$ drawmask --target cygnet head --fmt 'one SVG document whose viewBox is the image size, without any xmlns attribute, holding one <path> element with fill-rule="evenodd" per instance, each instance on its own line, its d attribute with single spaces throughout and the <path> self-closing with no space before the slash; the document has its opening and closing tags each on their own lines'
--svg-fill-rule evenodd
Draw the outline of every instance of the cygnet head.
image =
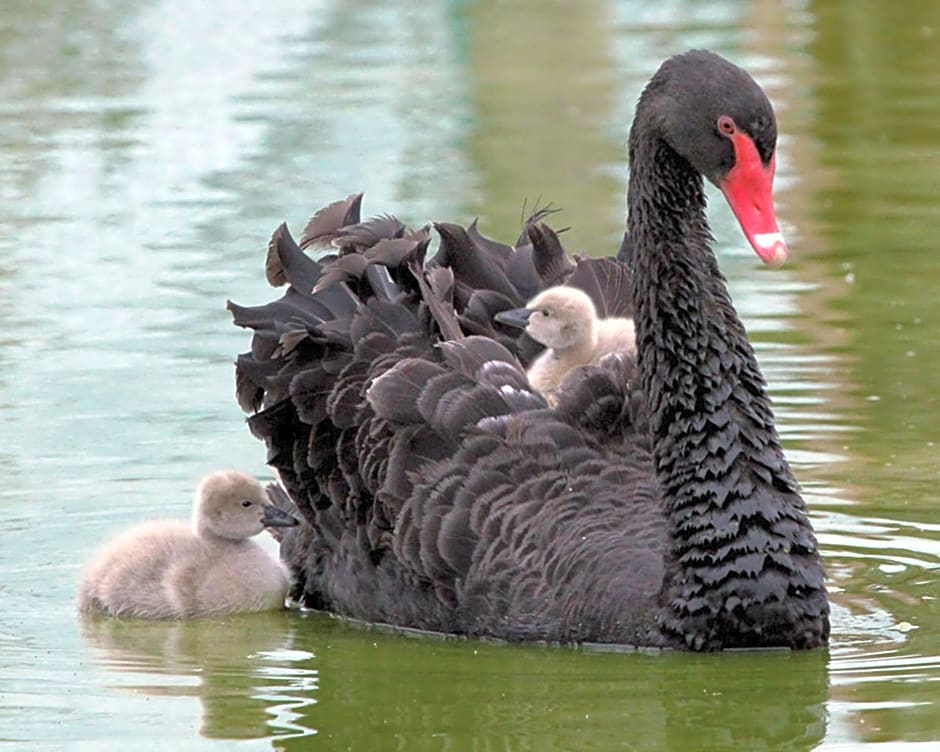
<svg viewBox="0 0 940 752">
<path fill-rule="evenodd" d="M 206 476 L 200 483 L 196 492 L 193 516 L 193 527 L 196 535 L 203 538 L 214 537 L 237 541 L 251 537 L 259 533 L 266 527 L 284 527 L 298 525 L 297 520 L 286 512 L 272 505 L 264 489 L 253 477 L 235 470 L 221 470 Z"/>
<path fill-rule="evenodd" d="M 593 301 L 586 293 L 574 287 L 556 286 L 545 290 L 528 302 L 525 308 L 504 311 L 494 316 L 498 322 L 525 329 L 527 334 L 541 344 L 556 350 L 565 349 L 592 340 L 597 314 Z"/>
</svg>

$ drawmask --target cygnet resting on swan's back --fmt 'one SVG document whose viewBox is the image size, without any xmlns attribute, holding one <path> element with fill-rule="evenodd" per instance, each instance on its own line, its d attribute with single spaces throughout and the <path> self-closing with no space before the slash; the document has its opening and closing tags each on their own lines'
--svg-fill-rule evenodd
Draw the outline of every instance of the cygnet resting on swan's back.
<svg viewBox="0 0 940 752">
<path fill-rule="evenodd" d="M 590 296 L 578 288 L 566 286 L 558 286 L 542 291 L 523 308 L 502 311 L 494 317 L 497 322 L 522 328 L 532 339 L 547 347 L 528 367 L 527 374 L 530 384 L 544 395 L 549 395 L 557 389 L 569 372 L 580 366 L 598 365 L 605 356 L 615 353 L 633 354 L 635 350 L 635 332 L 632 318 L 598 318 L 596 308 Z"/>
<path fill-rule="evenodd" d="M 777 131 L 774 109 L 748 73 L 713 53 L 698 49 L 663 62 L 640 98 L 629 138 L 628 266 L 615 259 L 571 260 L 556 235 L 536 216 L 514 248 L 483 238 L 475 228 L 437 222 L 442 247 L 428 260 L 431 227 L 409 231 L 391 215 L 360 222 L 360 194 L 317 212 L 296 244 L 282 224 L 270 241 L 266 269 L 269 282 L 287 288 L 281 299 L 252 309 L 230 304 L 236 323 L 254 330 L 250 351 L 238 357 L 236 394 L 303 520 L 283 537 L 282 552 L 297 577 L 294 593 L 308 607 L 405 627 L 518 640 L 622 643 L 704 650 L 777 646 L 806 649 L 827 644 L 829 609 L 820 555 L 805 505 L 782 449 L 761 370 L 710 246 L 703 177 L 722 190 L 751 246 L 767 265 L 780 265 L 787 255 L 772 206 Z M 600 318 L 632 316 L 636 326 L 636 357 L 616 355 L 574 371 L 562 384 L 553 408 L 529 384 L 523 367 L 534 353 L 518 333 L 493 323 L 493 316 L 562 283 L 590 293 Z M 329 245 L 330 254 L 314 259 L 302 249 Z"/>
<path fill-rule="evenodd" d="M 260 611 L 283 607 L 290 580 L 288 569 L 250 538 L 266 528 L 295 526 L 298 520 L 270 502 L 263 488 L 254 478 L 232 469 L 213 473 L 202 480 L 196 493 L 192 520 L 153 520 L 126 531 L 107 544 L 85 567 L 79 588 L 79 610 L 85 613 L 100 613 L 108 616 L 153 619 L 220 616 L 237 611 Z"/>
</svg>

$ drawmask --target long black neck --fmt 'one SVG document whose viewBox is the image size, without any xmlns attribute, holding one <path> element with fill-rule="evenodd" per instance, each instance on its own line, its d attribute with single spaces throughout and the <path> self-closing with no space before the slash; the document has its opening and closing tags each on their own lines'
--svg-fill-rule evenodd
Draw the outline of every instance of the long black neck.
<svg viewBox="0 0 940 752">
<path fill-rule="evenodd" d="M 649 400 L 655 470 L 662 493 L 672 543 L 663 590 L 660 628 L 667 642 L 699 649 L 777 645 L 812 647 L 824 643 L 828 634 L 828 607 L 816 542 L 795 483 L 780 446 L 764 381 L 745 331 L 736 314 L 709 243 L 702 178 L 687 161 L 654 135 L 632 139 L 628 227 L 635 251 L 635 316 L 640 382 Z"/>
</svg>

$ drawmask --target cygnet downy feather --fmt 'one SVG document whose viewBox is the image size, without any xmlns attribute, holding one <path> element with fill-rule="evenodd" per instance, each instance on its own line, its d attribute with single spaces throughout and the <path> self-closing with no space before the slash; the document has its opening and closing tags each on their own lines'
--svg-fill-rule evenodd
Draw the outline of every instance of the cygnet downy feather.
<svg viewBox="0 0 940 752">
<path fill-rule="evenodd" d="M 118 535 L 98 552 L 87 565 L 81 577 L 78 596 L 79 611 L 119 617 L 161 619 L 220 616 L 237 611 L 258 611 L 282 608 L 290 581 L 287 567 L 250 539 L 267 527 L 297 526 L 297 519 L 271 503 L 262 486 L 252 477 L 234 470 L 222 470 L 203 478 L 196 492 L 192 520 L 156 520 L 143 523 Z"/>
<path fill-rule="evenodd" d="M 604 357 L 613 353 L 635 353 L 635 333 L 632 318 L 598 318 L 594 303 L 586 293 L 576 287 L 558 286 L 543 290 L 523 308 L 504 311 L 494 316 L 497 322 L 526 329 L 527 334 L 547 348 L 529 366 L 527 373 L 530 384 L 545 396 L 556 390 L 570 371 L 579 366 L 596 365 Z"/>
</svg>

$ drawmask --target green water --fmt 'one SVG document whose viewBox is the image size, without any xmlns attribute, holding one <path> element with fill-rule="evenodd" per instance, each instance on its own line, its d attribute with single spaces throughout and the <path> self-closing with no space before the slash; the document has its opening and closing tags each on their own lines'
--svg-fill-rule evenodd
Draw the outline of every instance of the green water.
<svg viewBox="0 0 940 752">
<path fill-rule="evenodd" d="M 940 451 L 940 6 L 930 0 L 570 2 L 183 2 L 6 0 L 0 7 L 0 470 L 0 748 L 31 750 L 204 749 L 435 750 L 923 750 L 940 748 L 940 520 L 935 514 Z M 195 480 L 209 469 L 232 464 L 267 478 L 263 448 L 250 437 L 233 398 L 232 359 L 248 342 L 223 309 L 226 297 L 249 305 L 270 299 L 262 274 L 267 236 L 284 219 L 298 230 L 315 207 L 356 190 L 366 190 L 366 212 L 394 211 L 410 222 L 480 218 L 484 231 L 511 240 L 524 207 L 541 198 L 562 206 L 572 249 L 610 253 L 623 227 L 626 134 L 636 95 L 663 57 L 693 46 L 709 46 L 746 66 L 763 83 L 779 111 L 778 212 L 791 247 L 791 262 L 779 272 L 760 268 L 720 201 L 711 210 L 717 250 L 769 381 L 785 446 L 804 489 L 825 556 L 834 610 L 832 648 L 810 654 L 645 655 L 418 639 L 292 612 L 184 624 L 80 623 L 73 596 L 80 566 L 97 544 L 131 522 L 155 516 L 186 516 Z"/>
</svg>

